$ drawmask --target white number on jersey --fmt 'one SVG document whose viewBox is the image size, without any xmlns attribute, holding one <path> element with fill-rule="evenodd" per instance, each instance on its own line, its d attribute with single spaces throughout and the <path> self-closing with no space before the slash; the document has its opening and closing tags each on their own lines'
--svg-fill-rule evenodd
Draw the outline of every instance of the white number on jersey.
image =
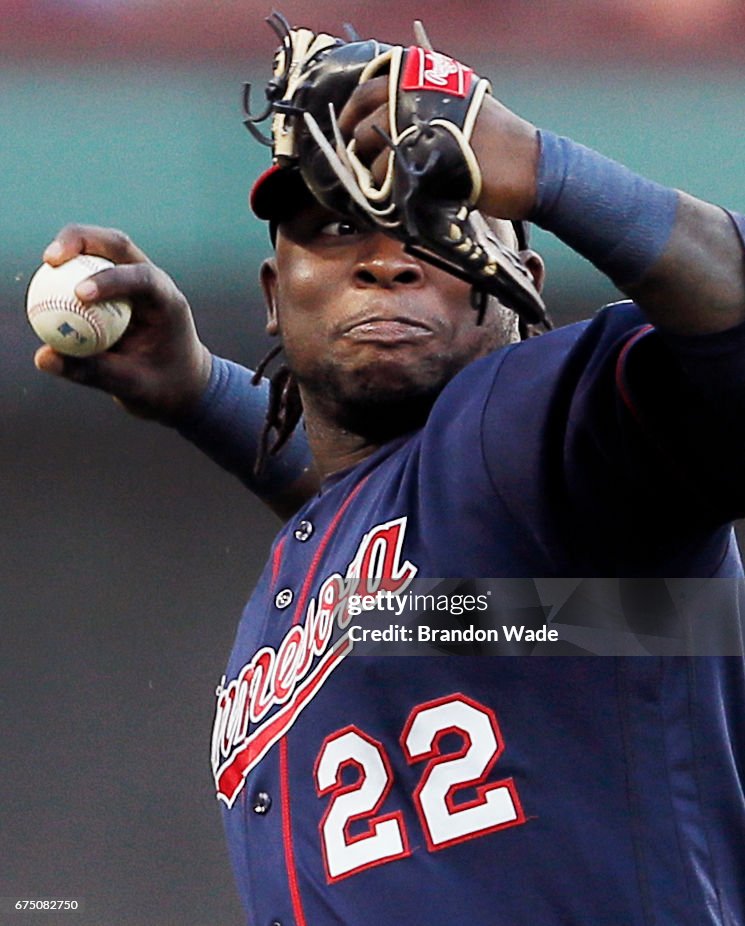
<svg viewBox="0 0 745 926">
<path fill-rule="evenodd" d="M 332 799 L 321 823 L 322 842 L 328 878 L 333 881 L 372 866 L 408 855 L 402 815 L 396 812 L 382 816 L 375 816 L 391 789 L 392 779 L 390 765 L 382 745 L 353 727 L 349 727 L 331 736 L 325 741 L 316 763 L 315 776 L 319 795 L 332 793 Z M 353 783 L 344 785 L 342 781 L 343 769 L 355 767 L 359 776 Z M 350 834 L 349 829 L 353 821 L 367 819 L 367 831 Z"/>
<path fill-rule="evenodd" d="M 410 716 L 401 739 L 402 747 L 409 763 L 429 759 L 413 796 L 430 850 L 434 850 L 502 828 L 525 822 L 512 778 L 486 785 L 485 780 L 504 749 L 495 715 L 492 711 L 462 694 L 416 707 Z M 461 747 L 452 753 L 443 753 L 440 748 L 441 739 L 448 734 L 455 734 L 461 739 Z M 469 801 L 456 802 L 456 792 L 468 787 L 476 787 L 476 796 Z"/>
<path fill-rule="evenodd" d="M 417 706 L 411 713 L 401 736 L 401 747 L 409 764 L 428 760 L 413 796 L 430 852 L 503 828 L 525 823 L 525 818 L 513 780 L 485 781 L 504 748 L 496 718 L 492 710 L 459 693 Z M 402 810 L 379 814 L 393 784 L 392 769 L 383 745 L 352 725 L 327 737 L 316 760 L 315 777 L 319 796 L 332 795 L 320 827 L 328 881 L 334 881 L 370 867 L 405 857 L 411 852 Z M 454 734 L 460 742 L 451 752 L 442 751 L 442 738 Z M 457 801 L 458 791 L 475 788 L 475 798 Z M 343 782 L 343 771 L 350 768 L 358 771 L 356 780 Z"/>
</svg>

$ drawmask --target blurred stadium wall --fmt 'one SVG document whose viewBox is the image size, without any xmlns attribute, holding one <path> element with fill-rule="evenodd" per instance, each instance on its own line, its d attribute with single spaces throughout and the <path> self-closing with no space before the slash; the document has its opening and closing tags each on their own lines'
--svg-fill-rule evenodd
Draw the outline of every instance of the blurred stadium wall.
<svg viewBox="0 0 745 926">
<path fill-rule="evenodd" d="M 247 190 L 267 158 L 241 126 L 241 83 L 251 79 L 260 98 L 275 42 L 262 20 L 271 10 L 252 0 L 2 0 L 0 113 L 0 286 L 3 326 L 0 369 L 3 511 L 0 608 L 0 897 L 66 896 L 86 901 L 77 924 L 161 926 L 241 922 L 209 781 L 208 744 L 213 696 L 241 609 L 277 524 L 236 485 L 167 431 L 122 416 L 107 398 L 39 376 L 30 365 L 36 341 L 23 316 L 24 290 L 45 246 L 61 223 L 79 221 L 122 227 L 174 277 L 190 298 L 203 336 L 214 351 L 254 364 L 267 348 L 254 280 L 267 246 L 266 232 L 247 213 Z M 413 18 L 423 15 L 433 44 L 468 61 L 492 80 L 496 94 L 528 119 L 599 148 L 649 176 L 714 201 L 745 210 L 743 5 L 733 0 L 558 0 L 453 3 L 425 10 L 409 1 L 372 4 L 351 0 L 341 14 L 365 37 L 385 25 L 385 39 L 407 42 Z M 589 265 L 540 232 L 535 241 L 549 262 L 548 301 L 559 323 L 580 317 L 618 294 Z M 339 4 L 289 0 L 281 9 L 294 22 L 340 31 Z"/>
</svg>

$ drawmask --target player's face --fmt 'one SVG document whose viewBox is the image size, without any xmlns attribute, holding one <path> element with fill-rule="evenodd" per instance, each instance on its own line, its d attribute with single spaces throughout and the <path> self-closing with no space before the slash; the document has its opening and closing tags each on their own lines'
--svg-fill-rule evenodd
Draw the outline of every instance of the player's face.
<svg viewBox="0 0 745 926">
<path fill-rule="evenodd" d="M 268 332 L 281 336 L 289 366 L 295 374 L 307 405 L 308 395 L 333 413 L 340 407 L 364 412 L 369 407 L 393 406 L 405 399 L 430 403 L 449 380 L 469 362 L 516 338 L 514 318 L 495 302 L 488 308 L 483 324 L 477 326 L 477 312 L 471 307 L 469 285 L 404 253 L 402 244 L 381 233 L 363 231 L 316 204 L 303 210 L 279 228 L 275 260 L 266 262 L 261 273 L 269 308 Z"/>
</svg>

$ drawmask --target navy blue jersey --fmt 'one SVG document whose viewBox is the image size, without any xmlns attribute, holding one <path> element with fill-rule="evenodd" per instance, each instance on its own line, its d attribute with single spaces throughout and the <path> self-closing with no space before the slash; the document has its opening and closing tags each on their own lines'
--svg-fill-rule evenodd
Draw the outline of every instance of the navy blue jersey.
<svg viewBox="0 0 745 926">
<path fill-rule="evenodd" d="M 225 675 L 218 686 L 211 761 L 239 889 L 250 924 L 478 924 L 482 926 L 726 926 L 745 923 L 745 678 L 741 653 L 725 657 L 547 655 L 540 658 L 482 655 L 362 654 L 348 633 L 350 601 L 383 591 L 402 596 L 422 580 L 559 577 L 722 577 L 735 598 L 742 571 L 730 523 L 745 512 L 743 421 L 745 329 L 695 338 L 664 336 L 649 327 L 633 304 L 619 304 L 584 322 L 502 350 L 467 367 L 444 389 L 422 430 L 391 443 L 349 471 L 336 474 L 281 531 L 241 621 Z M 743 626 L 731 601 L 736 641 Z"/>
</svg>

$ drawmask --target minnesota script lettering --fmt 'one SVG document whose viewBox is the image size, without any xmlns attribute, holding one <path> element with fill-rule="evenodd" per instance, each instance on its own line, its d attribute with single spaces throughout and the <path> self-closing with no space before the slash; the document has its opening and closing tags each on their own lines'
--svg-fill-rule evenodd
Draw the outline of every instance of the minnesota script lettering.
<svg viewBox="0 0 745 926">
<path fill-rule="evenodd" d="M 211 762 L 218 798 L 231 808 L 249 773 L 292 726 L 335 669 L 352 650 L 354 644 L 345 631 L 350 621 L 348 602 L 352 595 L 374 595 L 379 591 L 404 592 L 419 570 L 410 561 L 401 561 L 407 518 L 401 517 L 374 527 L 364 535 L 344 574 L 334 573 L 323 580 L 317 594 L 309 600 L 304 615 L 298 614 L 277 648 L 265 645 L 256 651 L 234 679 L 227 683 L 224 675 L 216 690 L 216 708 L 211 744 Z M 335 640 L 335 629 L 342 632 Z"/>
</svg>

